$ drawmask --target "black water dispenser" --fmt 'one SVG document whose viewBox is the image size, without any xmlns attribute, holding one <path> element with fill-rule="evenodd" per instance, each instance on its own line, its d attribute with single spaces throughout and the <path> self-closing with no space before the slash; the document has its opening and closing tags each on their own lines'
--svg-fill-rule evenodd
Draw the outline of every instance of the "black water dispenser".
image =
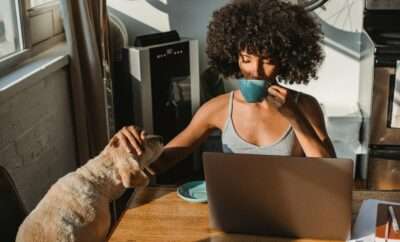
<svg viewBox="0 0 400 242">
<path fill-rule="evenodd" d="M 131 47 L 128 49 L 129 67 L 129 71 L 132 83 L 134 123 L 138 126 L 143 127 L 148 133 L 152 133 L 162 135 L 166 144 L 188 125 L 194 113 L 200 105 L 200 90 L 199 71 L 198 48 L 198 41 L 190 39 L 180 39 L 175 41 L 152 45 Z M 157 176 L 155 183 L 160 184 L 171 184 L 183 182 L 191 176 L 197 166 L 193 155 L 192 155 L 164 174 Z"/>
</svg>

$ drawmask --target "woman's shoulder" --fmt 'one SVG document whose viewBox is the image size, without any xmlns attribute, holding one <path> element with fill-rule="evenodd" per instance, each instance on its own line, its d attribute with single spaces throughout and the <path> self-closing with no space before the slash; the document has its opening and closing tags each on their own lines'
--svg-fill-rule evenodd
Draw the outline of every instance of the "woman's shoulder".
<svg viewBox="0 0 400 242">
<path fill-rule="evenodd" d="M 203 104 L 202 107 L 209 109 L 209 111 L 215 110 L 219 110 L 219 111 L 227 106 L 229 102 L 229 100 L 231 93 L 225 93 L 212 98 Z"/>
<path fill-rule="evenodd" d="M 198 115 L 206 117 L 209 121 L 210 122 L 214 124 L 215 126 L 220 127 L 224 124 L 226 116 L 227 116 L 230 93 L 225 93 L 227 94 L 222 94 L 211 99 L 204 103 L 199 109 L 197 113 Z"/>
<path fill-rule="evenodd" d="M 302 92 L 298 92 L 296 91 L 294 95 L 297 95 L 297 99 L 298 106 L 303 112 L 303 113 L 311 115 L 321 115 L 322 112 L 320 104 L 317 99 L 313 96 Z"/>
<path fill-rule="evenodd" d="M 299 91 L 294 91 L 294 95 L 297 100 L 299 104 L 303 104 L 307 105 L 312 104 L 318 104 L 318 103 L 317 99 L 313 96 Z"/>
</svg>

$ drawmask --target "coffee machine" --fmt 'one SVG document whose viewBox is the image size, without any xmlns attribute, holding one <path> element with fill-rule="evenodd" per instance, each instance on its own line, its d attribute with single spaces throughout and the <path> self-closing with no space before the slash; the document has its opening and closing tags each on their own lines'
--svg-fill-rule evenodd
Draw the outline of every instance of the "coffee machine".
<svg viewBox="0 0 400 242">
<path fill-rule="evenodd" d="M 368 187 L 372 189 L 387 190 L 400 189 L 400 60 L 400 28 L 398 24 L 394 24 L 400 22 L 400 2 L 387 0 L 366 0 L 364 20 L 364 27 L 374 43 L 375 47 L 375 51 L 374 55 L 375 61 L 372 97 L 371 121 L 369 143 L 368 180 Z"/>
</svg>

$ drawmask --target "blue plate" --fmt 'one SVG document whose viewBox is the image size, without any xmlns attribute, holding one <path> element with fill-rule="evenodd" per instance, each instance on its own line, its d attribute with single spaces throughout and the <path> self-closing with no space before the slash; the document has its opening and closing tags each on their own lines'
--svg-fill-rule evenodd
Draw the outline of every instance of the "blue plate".
<svg viewBox="0 0 400 242">
<path fill-rule="evenodd" d="M 196 203 L 202 203 L 207 202 L 207 197 L 206 186 L 205 181 L 191 181 L 193 182 L 189 182 L 182 185 L 177 188 L 177 195 L 184 200 L 189 202 Z"/>
</svg>

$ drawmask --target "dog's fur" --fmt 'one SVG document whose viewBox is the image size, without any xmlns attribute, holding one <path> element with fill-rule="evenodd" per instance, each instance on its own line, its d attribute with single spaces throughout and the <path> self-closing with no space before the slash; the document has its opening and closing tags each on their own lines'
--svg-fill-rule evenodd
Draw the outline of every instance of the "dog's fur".
<svg viewBox="0 0 400 242">
<path fill-rule="evenodd" d="M 160 136 L 147 136 L 144 140 L 144 154 L 138 157 L 129 153 L 119 144 L 118 140 L 110 142 L 100 155 L 88 161 L 85 165 L 61 178 L 52 186 L 44 197 L 21 225 L 18 232 L 16 242 L 101 242 L 105 241 L 110 224 L 109 203 L 119 197 L 123 192 L 125 188 L 148 185 L 148 179 L 142 168 L 159 156 L 162 150 L 162 142 Z"/>
</svg>

